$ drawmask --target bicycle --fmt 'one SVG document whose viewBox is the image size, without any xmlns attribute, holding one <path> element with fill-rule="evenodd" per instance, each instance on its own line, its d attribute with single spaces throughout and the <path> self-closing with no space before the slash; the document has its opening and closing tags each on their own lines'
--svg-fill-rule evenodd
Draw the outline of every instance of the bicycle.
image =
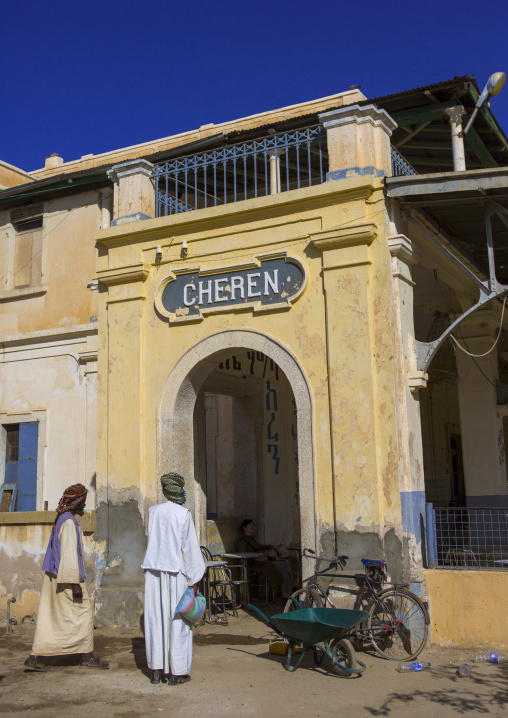
<svg viewBox="0 0 508 718">
<path fill-rule="evenodd" d="M 388 588 L 382 588 L 387 582 L 387 565 L 385 560 L 362 559 L 366 574 L 329 573 L 339 567 L 343 570 L 349 557 L 339 555 L 332 559 L 316 556 L 312 550 L 304 549 L 303 556 L 316 561 L 314 574 L 302 582 L 307 585 L 292 594 L 289 598 L 284 609 L 284 613 L 301 608 L 324 607 L 336 608 L 325 589 L 321 586 L 318 580 L 321 576 L 329 578 L 351 578 L 357 582 L 358 588 L 354 609 L 361 610 L 364 603 L 369 616 L 367 621 L 351 631 L 351 637 L 358 642 L 370 641 L 377 652 L 388 660 L 407 661 L 415 659 L 425 647 L 428 635 L 429 615 L 422 601 L 407 588 L 408 584 L 390 582 Z M 320 565 L 323 561 L 330 563 L 326 569 L 320 571 Z"/>
</svg>

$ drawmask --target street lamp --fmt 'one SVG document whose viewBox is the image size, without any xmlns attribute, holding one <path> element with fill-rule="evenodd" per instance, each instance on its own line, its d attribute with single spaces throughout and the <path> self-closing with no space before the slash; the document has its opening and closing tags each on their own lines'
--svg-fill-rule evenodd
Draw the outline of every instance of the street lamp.
<svg viewBox="0 0 508 718">
<path fill-rule="evenodd" d="M 484 88 L 475 106 L 473 113 L 461 135 L 465 136 L 473 123 L 479 110 L 489 101 L 491 97 L 494 97 L 499 94 L 505 84 L 506 76 L 504 72 L 499 72 L 491 75 Z"/>
</svg>

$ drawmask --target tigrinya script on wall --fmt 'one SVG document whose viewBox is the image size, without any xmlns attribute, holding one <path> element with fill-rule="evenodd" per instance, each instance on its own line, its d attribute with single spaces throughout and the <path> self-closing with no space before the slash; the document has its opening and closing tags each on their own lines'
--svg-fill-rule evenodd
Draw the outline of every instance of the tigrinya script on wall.
<svg viewBox="0 0 508 718">
<path fill-rule="evenodd" d="M 200 320 L 208 313 L 229 311 L 240 308 L 252 308 L 256 312 L 286 308 L 303 292 L 306 282 L 306 272 L 304 266 L 296 259 L 287 255 L 287 251 L 255 256 L 252 263 L 210 270 L 202 270 L 198 267 L 177 269 L 159 283 L 155 296 L 155 306 L 160 314 L 169 318 L 169 323 Z"/>
</svg>

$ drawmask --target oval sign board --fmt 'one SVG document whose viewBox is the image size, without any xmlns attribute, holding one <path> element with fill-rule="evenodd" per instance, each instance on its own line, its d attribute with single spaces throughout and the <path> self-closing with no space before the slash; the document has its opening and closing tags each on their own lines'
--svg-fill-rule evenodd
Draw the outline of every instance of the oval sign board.
<svg viewBox="0 0 508 718">
<path fill-rule="evenodd" d="M 183 268 L 172 273 L 161 282 L 155 293 L 155 304 L 159 313 L 169 318 L 170 323 L 203 319 L 204 315 L 214 312 L 222 312 L 242 308 L 253 308 L 255 312 L 286 308 L 302 293 L 306 283 L 306 274 L 304 266 L 296 259 L 284 253 L 254 256 L 253 263 L 230 266 L 218 269 L 204 270 L 198 268 Z"/>
</svg>

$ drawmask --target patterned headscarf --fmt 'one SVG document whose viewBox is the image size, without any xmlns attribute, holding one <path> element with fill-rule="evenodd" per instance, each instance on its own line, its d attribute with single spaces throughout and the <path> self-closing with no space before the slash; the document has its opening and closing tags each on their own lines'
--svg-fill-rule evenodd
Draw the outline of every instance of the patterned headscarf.
<svg viewBox="0 0 508 718">
<path fill-rule="evenodd" d="M 160 479 L 164 496 L 169 500 L 175 503 L 182 505 L 185 503 L 185 492 L 183 488 L 185 481 L 183 477 L 177 473 L 171 472 L 164 475 Z"/>
<path fill-rule="evenodd" d="M 81 483 L 70 486 L 65 490 L 56 510 L 57 512 L 57 517 L 66 512 L 70 512 L 73 514 L 85 505 L 88 490 Z"/>
</svg>

